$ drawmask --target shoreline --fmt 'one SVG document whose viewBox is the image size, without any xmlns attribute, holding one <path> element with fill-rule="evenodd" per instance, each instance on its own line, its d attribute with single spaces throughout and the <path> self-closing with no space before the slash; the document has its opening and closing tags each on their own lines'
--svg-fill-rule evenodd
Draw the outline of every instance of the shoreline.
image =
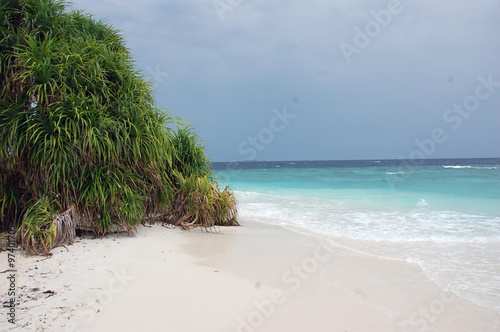
<svg viewBox="0 0 500 332">
<path fill-rule="evenodd" d="M 20 303 L 17 309 L 17 329 L 3 319 L 0 323 L 0 330 L 38 331 L 45 328 L 54 331 L 105 331 L 111 328 L 123 331 L 148 330 L 197 331 L 364 331 L 461 331 L 500 328 L 500 317 L 496 313 L 444 292 L 424 276 L 415 264 L 367 257 L 351 251 L 281 227 L 245 220 L 240 227 L 220 228 L 221 233 L 199 230 L 184 231 L 158 226 L 140 227 L 135 237 L 111 235 L 103 239 L 81 239 L 71 246 L 55 248 L 51 257 L 21 257 L 17 251 L 17 284 Z M 7 254 L 0 253 L 0 270 L 6 270 Z M 3 303 L 7 281 L 6 276 L 0 279 Z"/>
</svg>

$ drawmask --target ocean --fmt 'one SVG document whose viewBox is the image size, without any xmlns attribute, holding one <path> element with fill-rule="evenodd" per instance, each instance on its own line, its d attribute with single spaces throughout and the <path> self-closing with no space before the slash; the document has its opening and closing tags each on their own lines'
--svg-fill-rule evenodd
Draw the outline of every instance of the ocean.
<svg viewBox="0 0 500 332">
<path fill-rule="evenodd" d="M 431 159 L 413 161 L 391 160 L 335 161 L 313 161 L 213 163 L 218 179 L 232 188 L 238 201 L 239 216 L 243 223 L 247 220 L 281 226 L 297 232 L 310 234 L 357 252 L 378 257 L 399 260 L 418 265 L 424 274 L 440 288 L 472 302 L 500 313 L 500 159 Z"/>
</svg>

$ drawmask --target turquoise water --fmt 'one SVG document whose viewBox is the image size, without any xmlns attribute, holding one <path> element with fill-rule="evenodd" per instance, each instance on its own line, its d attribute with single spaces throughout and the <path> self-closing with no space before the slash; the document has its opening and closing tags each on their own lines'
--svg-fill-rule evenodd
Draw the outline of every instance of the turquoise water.
<svg viewBox="0 0 500 332">
<path fill-rule="evenodd" d="M 225 164 L 216 165 L 219 178 L 232 187 L 239 202 L 239 213 L 241 221 L 250 220 L 278 225 L 300 232 L 312 234 L 361 253 L 418 264 L 426 276 L 443 289 L 500 313 L 500 160 L 496 159 L 480 160 L 436 160 L 420 166 L 404 164 L 400 161 L 326 162 L 288 162 L 244 163 L 237 166 Z"/>
</svg>

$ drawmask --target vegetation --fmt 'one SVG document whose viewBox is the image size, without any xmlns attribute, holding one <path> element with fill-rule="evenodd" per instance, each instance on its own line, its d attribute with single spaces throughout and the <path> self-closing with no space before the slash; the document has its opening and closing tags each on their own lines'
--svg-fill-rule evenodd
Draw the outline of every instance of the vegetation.
<svg viewBox="0 0 500 332">
<path fill-rule="evenodd" d="M 89 230 L 99 237 L 113 230 L 124 230 L 132 233 L 142 221 L 178 224 L 184 228 L 220 225 L 238 225 L 234 197 L 228 189 L 219 190 L 204 151 L 204 144 L 189 125 L 156 107 L 151 86 L 142 74 L 134 68 L 134 61 L 119 33 L 110 26 L 80 11 L 65 12 L 65 1 L 49 0 L 2 0 L 0 5 L 0 229 L 16 227 L 22 247 L 34 253 L 45 253 L 58 244 L 72 242 L 76 229 Z"/>
</svg>

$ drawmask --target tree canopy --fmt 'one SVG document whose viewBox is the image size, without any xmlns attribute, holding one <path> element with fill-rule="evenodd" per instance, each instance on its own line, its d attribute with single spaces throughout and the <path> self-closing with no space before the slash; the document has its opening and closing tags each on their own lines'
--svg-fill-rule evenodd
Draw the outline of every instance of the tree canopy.
<svg viewBox="0 0 500 332">
<path fill-rule="evenodd" d="M 76 229 L 88 230 L 99 236 L 117 228 L 131 232 L 143 221 L 170 223 L 185 227 L 223 225 L 237 225 L 235 200 L 228 188 L 221 191 L 217 185 L 204 150 L 204 144 L 191 127 L 165 110 L 157 108 L 151 85 L 135 65 L 133 58 L 120 33 L 111 26 L 80 11 L 67 11 L 63 0 L 2 0 L 0 10 L 0 214 L 2 229 L 16 228 L 23 247 L 34 252 L 46 252 L 59 243 L 72 241 Z"/>
</svg>

